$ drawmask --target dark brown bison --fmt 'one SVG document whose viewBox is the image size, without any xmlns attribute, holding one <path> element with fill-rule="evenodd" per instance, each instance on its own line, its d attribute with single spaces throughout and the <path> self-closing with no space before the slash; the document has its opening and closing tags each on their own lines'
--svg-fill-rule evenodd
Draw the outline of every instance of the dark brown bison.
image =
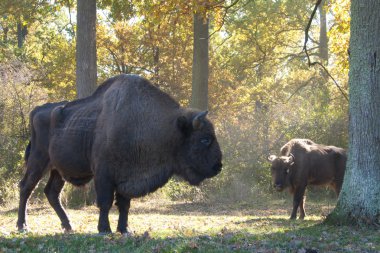
<svg viewBox="0 0 380 253">
<path fill-rule="evenodd" d="M 327 185 L 332 187 L 339 196 L 344 176 L 346 163 L 346 154 L 344 149 L 333 146 L 328 146 L 317 144 L 310 140 L 306 139 L 292 139 L 280 149 L 280 156 L 270 155 L 267 159 L 272 162 L 271 170 L 273 183 L 276 190 L 280 191 L 290 187 L 290 191 L 293 195 L 293 208 L 290 219 L 295 219 L 297 214 L 298 207 L 300 207 L 300 219 L 305 218 L 305 212 L 304 207 L 305 201 L 304 196 L 307 185 Z"/>
<path fill-rule="evenodd" d="M 134 75 L 120 75 L 107 80 L 99 86 L 92 96 L 66 103 L 46 104 L 33 110 L 30 119 L 32 134 L 30 144 L 26 151 L 27 158 L 26 173 L 20 183 L 20 199 L 17 226 L 19 230 L 24 230 L 26 226 L 25 216 L 27 200 L 44 173 L 50 171 L 50 177 L 44 191 L 51 205 L 59 216 L 64 231 L 71 231 L 72 227 L 59 199 L 59 195 L 66 181 L 78 186 L 84 185 L 94 178 L 98 206 L 100 210 L 98 229 L 100 233 L 111 233 L 108 214 L 115 198 L 119 213 L 117 231 L 127 233 L 128 213 L 131 199 L 145 195 L 161 187 L 175 174 L 181 176 L 192 185 L 198 185 L 205 179 L 217 175 L 221 170 L 222 154 L 214 132 L 214 127 L 206 117 L 207 112 L 182 108 L 177 102 L 144 79 Z"/>
</svg>

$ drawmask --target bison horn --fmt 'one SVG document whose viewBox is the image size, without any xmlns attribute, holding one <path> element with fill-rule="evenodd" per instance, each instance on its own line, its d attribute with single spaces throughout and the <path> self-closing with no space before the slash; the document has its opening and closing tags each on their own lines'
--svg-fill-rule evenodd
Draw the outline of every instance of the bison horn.
<svg viewBox="0 0 380 253">
<path fill-rule="evenodd" d="M 268 161 L 272 162 L 273 161 L 278 157 L 275 155 L 271 155 L 267 157 Z"/>
<path fill-rule="evenodd" d="M 290 155 L 288 157 L 287 162 L 289 165 L 293 165 L 294 163 L 294 159 L 295 161 L 294 156 L 294 155 L 290 153 Z"/>
<path fill-rule="evenodd" d="M 201 129 L 203 127 L 206 115 L 208 114 L 208 111 L 205 111 L 198 113 L 194 118 L 192 122 L 192 125 L 194 130 L 199 129 Z"/>
</svg>

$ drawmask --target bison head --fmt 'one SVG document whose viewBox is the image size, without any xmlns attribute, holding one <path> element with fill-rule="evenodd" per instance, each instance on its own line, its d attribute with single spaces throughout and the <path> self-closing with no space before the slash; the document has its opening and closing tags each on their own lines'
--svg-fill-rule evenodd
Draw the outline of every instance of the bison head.
<svg viewBox="0 0 380 253">
<path fill-rule="evenodd" d="M 281 191 L 288 187 L 290 183 L 289 179 L 290 171 L 291 173 L 291 168 L 294 163 L 294 157 L 291 153 L 290 156 L 282 156 L 278 157 L 274 155 L 269 155 L 268 159 L 272 164 L 271 168 L 272 180 L 274 186 L 277 191 Z"/>
<path fill-rule="evenodd" d="M 181 176 L 192 185 L 199 185 L 204 179 L 213 177 L 221 171 L 222 165 L 221 161 L 222 159 L 222 154 L 217 140 L 215 134 L 213 125 L 206 117 L 207 111 L 203 112 L 191 112 L 184 116 L 180 116 L 177 120 L 177 126 L 182 133 L 183 141 L 177 153 L 180 166 L 176 169 L 175 173 Z"/>
</svg>

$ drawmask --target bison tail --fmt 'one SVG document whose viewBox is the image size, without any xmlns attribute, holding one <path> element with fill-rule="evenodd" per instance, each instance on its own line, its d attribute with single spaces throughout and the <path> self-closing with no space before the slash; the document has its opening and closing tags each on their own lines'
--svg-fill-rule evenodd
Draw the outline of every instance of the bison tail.
<svg viewBox="0 0 380 253">
<path fill-rule="evenodd" d="M 25 164 L 27 164 L 29 156 L 30 156 L 31 146 L 31 142 L 30 140 L 26 148 L 24 156 Z"/>
</svg>

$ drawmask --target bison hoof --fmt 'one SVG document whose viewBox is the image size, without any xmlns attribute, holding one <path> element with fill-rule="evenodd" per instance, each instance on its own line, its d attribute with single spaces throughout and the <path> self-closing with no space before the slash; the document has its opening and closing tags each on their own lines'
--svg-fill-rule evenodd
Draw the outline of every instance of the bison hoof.
<svg viewBox="0 0 380 253">
<path fill-rule="evenodd" d="M 101 236 L 107 236 L 113 233 L 110 231 L 105 231 L 104 232 L 100 232 L 96 235 L 103 237 Z"/>
<path fill-rule="evenodd" d="M 25 228 L 21 228 L 23 229 L 18 229 L 18 232 L 21 233 L 28 233 L 29 231 L 29 229 Z"/>
<path fill-rule="evenodd" d="M 304 220 L 305 216 L 300 216 L 299 218 L 300 220 Z"/>
<path fill-rule="evenodd" d="M 134 235 L 133 231 L 128 228 L 126 230 L 122 231 L 117 231 L 120 232 L 123 237 L 133 237 Z"/>
<path fill-rule="evenodd" d="M 296 216 L 292 216 L 291 215 L 290 220 L 295 220 L 296 218 Z"/>
<path fill-rule="evenodd" d="M 70 234 L 74 233 L 73 229 L 69 228 L 70 229 L 64 228 L 63 230 L 65 234 Z"/>
<path fill-rule="evenodd" d="M 28 226 L 25 224 L 21 225 L 19 225 L 17 226 L 19 234 L 20 233 L 24 233 L 29 232 Z"/>
</svg>

